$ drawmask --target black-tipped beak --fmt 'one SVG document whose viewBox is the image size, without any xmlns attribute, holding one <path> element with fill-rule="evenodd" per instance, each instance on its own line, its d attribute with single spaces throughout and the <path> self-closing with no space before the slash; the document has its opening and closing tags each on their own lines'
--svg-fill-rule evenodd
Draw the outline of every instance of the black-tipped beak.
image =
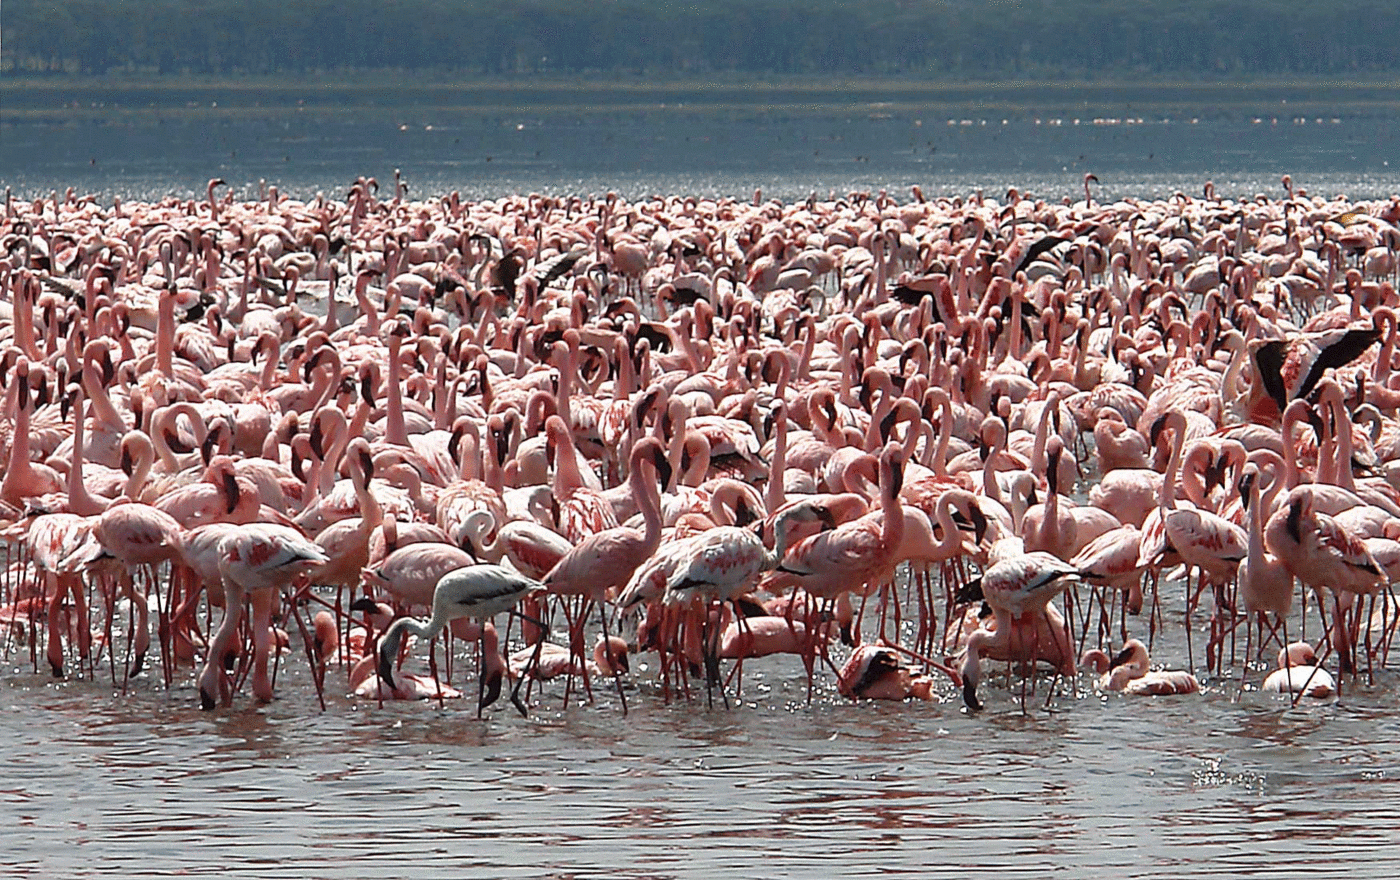
<svg viewBox="0 0 1400 880">
<path fill-rule="evenodd" d="M 503 466 L 509 457 L 510 434 L 503 428 L 495 433 L 495 450 L 498 464 Z"/>
<path fill-rule="evenodd" d="M 1109 668 L 1112 669 L 1119 667 L 1128 661 L 1132 655 L 1132 650 L 1126 647 L 1114 656 L 1110 662 Z"/>
<path fill-rule="evenodd" d="M 955 599 L 958 604 L 966 604 L 975 601 L 983 600 L 982 579 L 979 577 L 965 583 L 956 593 Z"/>
<path fill-rule="evenodd" d="M 989 524 L 988 520 L 978 507 L 973 507 L 971 511 L 974 529 L 975 540 L 980 544 L 985 539 Z"/>
<path fill-rule="evenodd" d="M 1164 415 L 1157 418 L 1149 427 L 1149 443 L 1154 446 L 1156 445 L 1166 424 L 1166 416 Z"/>
<path fill-rule="evenodd" d="M 498 670 L 491 673 L 485 680 L 483 690 L 478 708 L 483 709 L 495 703 L 499 698 L 502 688 L 503 674 Z"/>
<path fill-rule="evenodd" d="M 167 430 L 163 432 L 166 443 L 172 452 L 183 455 L 193 451 L 194 448 L 184 443 L 173 433 Z"/>
<path fill-rule="evenodd" d="M 969 679 L 965 679 L 963 685 L 963 699 L 967 708 L 972 711 L 981 711 L 984 707 L 977 697 L 975 683 Z"/>
<path fill-rule="evenodd" d="M 673 474 L 673 469 L 664 453 L 658 450 L 654 455 L 653 460 L 657 471 L 659 483 L 663 486 L 669 485 Z"/>
<path fill-rule="evenodd" d="M 393 665 L 389 657 L 381 651 L 379 657 L 379 661 L 377 667 L 377 674 L 386 687 L 392 690 L 394 686 L 393 681 Z"/>
<path fill-rule="evenodd" d="M 223 483 L 227 498 L 227 513 L 232 514 L 236 508 L 240 500 L 240 493 L 235 475 L 231 472 L 224 473 Z"/>
</svg>

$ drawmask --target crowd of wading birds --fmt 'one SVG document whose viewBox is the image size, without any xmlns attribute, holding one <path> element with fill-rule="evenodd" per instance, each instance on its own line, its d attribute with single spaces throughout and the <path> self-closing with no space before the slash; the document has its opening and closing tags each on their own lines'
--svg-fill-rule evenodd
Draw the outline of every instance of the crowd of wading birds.
<svg viewBox="0 0 1400 880">
<path fill-rule="evenodd" d="M 512 197 L 469 204 L 454 195 L 414 202 L 362 178 L 339 200 L 294 201 L 269 187 L 249 202 L 215 179 L 203 200 L 101 206 L 93 198 L 6 199 L 0 265 L 6 561 L 0 622 L 9 663 L 69 675 L 196 677 L 203 706 L 229 705 L 248 677 L 257 700 L 271 701 L 276 664 L 298 630 L 316 683 L 377 700 L 458 696 L 432 650 L 443 628 L 475 645 L 478 714 L 507 684 L 520 712 L 560 675 L 565 705 L 615 681 L 624 712 L 629 653 L 656 652 L 652 691 L 677 700 L 741 692 L 743 662 L 779 652 L 800 655 L 811 683 L 829 669 L 850 699 L 960 696 L 977 710 L 982 664 L 1002 660 L 1013 690 L 1047 666 L 1057 682 L 1093 666 L 1093 688 L 1143 693 L 1195 691 L 1197 669 L 1231 686 L 1325 695 L 1384 666 L 1398 618 L 1390 586 L 1400 578 L 1400 382 L 1395 373 L 1400 202 L 1312 198 L 1285 179 L 1283 198 L 1173 198 L 1098 202 L 1086 177 L 1083 200 L 892 197 L 882 193 L 809 201 Z M 1188 670 L 1152 670 L 1147 649 L 1165 625 L 1186 638 Z"/>
</svg>

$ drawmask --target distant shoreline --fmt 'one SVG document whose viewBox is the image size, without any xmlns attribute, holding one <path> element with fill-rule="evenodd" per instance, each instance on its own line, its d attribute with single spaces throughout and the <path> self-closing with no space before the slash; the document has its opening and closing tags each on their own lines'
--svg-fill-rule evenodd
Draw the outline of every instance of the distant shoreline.
<svg viewBox="0 0 1400 880">
<path fill-rule="evenodd" d="M 0 75 L 5 97 L 0 116 L 6 122 L 69 121 L 113 116 L 274 116 L 290 113 L 338 114 L 350 110 L 393 117 L 426 111 L 481 114 L 526 112 L 543 113 L 759 112 L 788 113 L 941 113 L 995 116 L 1126 114 L 1159 118 L 1179 114 L 1280 116 L 1386 113 L 1400 112 L 1400 79 L 1344 80 L 1325 78 L 1197 82 L 1118 79 L 1111 81 L 936 81 L 905 77 L 773 77 L 760 80 L 735 76 L 659 80 L 630 77 L 454 77 L 395 73 L 386 74 L 356 73 L 299 77 L 102 76 Z"/>
</svg>

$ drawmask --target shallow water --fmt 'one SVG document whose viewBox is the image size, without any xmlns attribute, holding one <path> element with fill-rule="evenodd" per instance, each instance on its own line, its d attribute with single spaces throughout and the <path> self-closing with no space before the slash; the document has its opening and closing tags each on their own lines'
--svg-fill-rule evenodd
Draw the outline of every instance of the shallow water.
<svg viewBox="0 0 1400 880">
<path fill-rule="evenodd" d="M 562 684 L 549 684 L 525 720 L 503 700 L 478 721 L 473 700 L 384 705 L 348 699 L 332 684 L 322 713 L 295 638 L 270 705 L 258 707 L 244 689 L 230 710 L 201 713 L 189 670 L 167 691 L 153 672 L 116 695 L 108 676 L 58 683 L 32 672 L 24 650 L 11 647 L 7 674 L 0 681 L 0 731 L 9 770 L 2 797 L 14 819 L 0 830 L 0 865 L 16 876 L 172 875 L 287 877 L 408 877 L 430 870 L 469 876 L 628 878 L 810 876 L 840 866 L 844 877 L 932 876 L 956 865 L 1023 876 L 1065 871 L 1077 876 L 1288 875 L 1373 876 L 1395 861 L 1400 819 L 1400 678 L 1390 670 L 1347 687 L 1344 699 L 1290 708 L 1286 700 L 1214 680 L 1199 697 L 1141 698 L 1093 695 L 1086 678 L 1046 699 L 1049 678 L 1041 676 L 1021 713 L 1020 684 L 989 663 L 985 712 L 969 715 L 946 682 L 939 703 L 850 704 L 823 683 L 808 706 L 802 665 L 789 657 L 749 661 L 742 702 L 709 710 L 700 692 L 690 701 L 663 702 L 652 672 L 639 671 L 629 686 L 627 715 L 606 683 L 595 683 L 596 702 L 561 710 Z M 1177 668 L 1186 662 L 1183 642 L 1159 644 L 1155 659 Z M 462 653 L 453 680 L 469 689 L 472 673 Z"/>
<path fill-rule="evenodd" d="M 929 195 L 1003 194 L 1011 186 L 1047 199 L 1081 198 L 1084 172 L 1097 174 L 1100 199 L 1198 194 L 1208 178 L 1222 196 L 1282 195 L 1281 174 L 1315 194 L 1381 199 L 1400 192 L 1400 90 L 1393 86 L 1101 87 L 1081 91 L 1045 86 L 942 87 L 918 82 L 833 86 L 813 89 L 574 85 L 534 89 L 508 84 L 471 88 L 429 83 L 417 88 L 227 87 L 137 89 L 102 83 L 67 86 L 61 83 L 9 87 L 0 118 L 0 177 L 19 194 L 32 196 L 67 190 L 133 199 L 201 196 L 208 178 L 224 177 L 241 198 L 256 197 L 261 180 L 297 197 L 340 194 L 360 175 L 376 177 L 388 193 L 397 168 L 416 198 L 458 191 L 468 199 L 517 193 L 730 196 L 750 199 L 755 189 L 784 200 L 885 189 L 903 199 L 915 183 Z"/>
<path fill-rule="evenodd" d="M 987 711 L 970 716 L 947 684 L 938 703 L 850 704 L 823 683 L 810 706 L 800 663 L 769 657 L 746 668 L 742 704 L 708 710 L 702 697 L 665 704 L 648 672 L 637 675 L 624 718 L 615 693 L 599 685 L 596 703 L 561 710 L 561 685 L 553 684 L 525 720 L 502 701 L 478 721 L 472 701 L 383 706 L 348 699 L 334 685 L 321 712 L 295 635 L 271 705 L 257 707 L 245 687 L 232 709 L 201 713 L 189 669 L 169 689 L 150 671 L 120 695 L 103 667 L 93 679 L 56 682 L 34 670 L 26 647 L 0 641 L 0 734 L 7 771 L 0 785 L 0 874 L 23 877 L 172 875 L 305 878 L 454 876 L 599 878 L 920 877 L 989 870 L 1008 877 L 1391 876 L 1400 857 L 1400 674 L 1385 670 L 1338 701 L 1300 707 L 1217 680 L 1198 698 L 1098 698 L 1082 680 L 1047 701 L 1043 676 L 1021 712 L 1019 681 L 993 669 L 982 691 Z M 152 95 L 7 96 L 0 114 L 0 183 L 27 197 L 72 187 L 107 198 L 193 197 L 216 174 L 251 198 L 263 179 L 291 195 L 338 194 L 358 175 L 375 175 L 387 190 L 397 167 L 418 197 L 456 189 L 469 198 L 520 192 L 751 195 L 754 188 L 784 199 L 883 187 L 903 198 L 915 182 L 931 195 L 1019 189 L 1050 198 L 1078 197 L 1086 170 L 1102 179 L 1098 198 L 1196 193 L 1211 178 L 1222 195 L 1278 194 L 1281 173 L 1315 193 L 1382 199 L 1400 191 L 1400 112 L 1393 89 L 1376 99 L 1291 101 L 1268 91 L 1230 104 L 1155 103 L 1150 93 L 1111 105 L 1032 95 L 878 100 L 881 96 L 786 96 L 760 108 L 726 98 L 628 107 L 614 96 L 416 100 L 377 93 L 351 108 L 324 101 L 306 110 L 275 95 L 244 94 L 220 114 L 204 93 Z M 1179 669 L 1188 658 L 1178 615 L 1153 660 Z M 470 669 L 459 659 L 453 682 L 470 690 Z"/>
</svg>

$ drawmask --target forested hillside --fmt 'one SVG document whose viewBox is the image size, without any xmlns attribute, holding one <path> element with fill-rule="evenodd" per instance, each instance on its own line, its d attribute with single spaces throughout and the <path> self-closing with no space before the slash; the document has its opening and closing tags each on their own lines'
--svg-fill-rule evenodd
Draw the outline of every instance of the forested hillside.
<svg viewBox="0 0 1400 880">
<path fill-rule="evenodd" d="M 954 79 L 1163 77 L 1196 78 L 1385 74 L 1400 71 L 1400 3 L 1395 0 L 830 0 L 715 0 L 687 4 L 652 0 L 496 0 L 4 0 L 1 68 L 8 74 L 98 74 L 112 72 L 213 75 L 392 70 L 488 75 L 557 74 L 690 76 L 727 73 L 905 75 Z"/>
</svg>

